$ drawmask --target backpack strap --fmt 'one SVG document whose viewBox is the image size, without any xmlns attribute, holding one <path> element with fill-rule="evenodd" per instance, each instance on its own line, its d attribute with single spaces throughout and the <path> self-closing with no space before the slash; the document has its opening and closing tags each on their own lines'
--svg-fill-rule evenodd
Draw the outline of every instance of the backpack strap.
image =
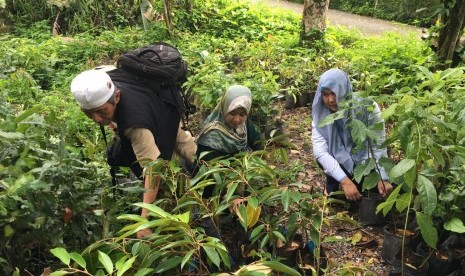
<svg viewBox="0 0 465 276">
<path fill-rule="evenodd" d="M 116 174 L 117 168 L 114 166 L 110 166 L 110 173 L 112 180 L 113 195 L 117 194 L 116 193 L 116 184 L 117 186 Z M 108 141 L 107 139 L 105 130 L 104 126 L 100 125 L 99 124 L 101 132 L 107 149 L 108 149 Z"/>
<path fill-rule="evenodd" d="M 194 114 L 197 110 L 195 105 L 190 103 L 187 95 L 185 94 L 184 89 L 180 88 L 180 92 L 182 97 L 184 109 L 184 114 L 181 114 L 181 119 L 183 124 L 182 129 L 186 131 L 186 130 L 189 131 L 192 136 L 194 136 L 191 131 L 189 127 L 189 116 L 190 114 Z"/>
</svg>

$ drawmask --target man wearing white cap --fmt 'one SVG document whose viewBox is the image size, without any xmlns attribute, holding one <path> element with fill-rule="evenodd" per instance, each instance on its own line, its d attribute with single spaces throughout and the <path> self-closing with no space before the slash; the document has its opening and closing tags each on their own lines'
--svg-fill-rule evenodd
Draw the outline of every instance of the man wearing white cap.
<svg viewBox="0 0 465 276">
<path fill-rule="evenodd" d="M 71 84 L 71 91 L 82 111 L 97 124 L 114 128 L 121 139 L 121 149 L 125 160 L 131 164 L 131 169 L 137 176 L 142 177 L 142 168 L 147 160 L 155 160 L 159 158 L 170 160 L 174 152 L 185 160 L 187 164 L 192 164 L 196 149 L 196 145 L 190 133 L 181 129 L 180 116 L 175 97 L 171 91 L 165 87 L 159 81 L 144 79 L 130 73 L 121 68 L 112 70 L 108 71 L 101 69 L 84 71 L 74 78 Z M 146 191 L 143 195 L 143 203 L 153 203 L 157 196 L 160 178 L 156 176 L 152 184 L 146 176 L 144 183 Z M 138 238 L 143 238 L 152 232 L 148 229 L 137 232 Z M 143 209 L 141 215 L 147 218 L 148 211 Z"/>
</svg>

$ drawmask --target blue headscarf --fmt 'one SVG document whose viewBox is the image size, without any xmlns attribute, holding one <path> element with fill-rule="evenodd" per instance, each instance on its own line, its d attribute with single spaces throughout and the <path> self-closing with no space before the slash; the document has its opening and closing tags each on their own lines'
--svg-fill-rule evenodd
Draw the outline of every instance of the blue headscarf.
<svg viewBox="0 0 465 276">
<path fill-rule="evenodd" d="M 336 101 L 338 105 L 346 96 L 348 94 L 352 92 L 352 85 L 346 73 L 339 69 L 330 69 L 324 73 L 320 78 L 314 100 L 312 106 L 312 118 L 314 124 L 327 142 L 330 155 L 334 157 L 348 172 L 353 173 L 354 161 L 351 152 L 354 145 L 350 132 L 350 130 L 345 127 L 348 119 L 348 111 L 343 118 L 338 120 L 331 124 L 320 127 L 317 126 L 324 118 L 331 114 L 331 112 L 324 104 L 322 97 L 322 93 L 325 89 L 329 89 L 336 94 Z"/>
</svg>

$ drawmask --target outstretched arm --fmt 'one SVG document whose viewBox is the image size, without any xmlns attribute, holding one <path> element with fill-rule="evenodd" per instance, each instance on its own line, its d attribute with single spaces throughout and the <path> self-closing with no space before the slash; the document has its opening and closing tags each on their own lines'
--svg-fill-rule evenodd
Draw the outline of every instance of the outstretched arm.
<svg viewBox="0 0 465 276">
<path fill-rule="evenodd" d="M 346 198 L 351 201 L 355 201 L 361 198 L 361 195 L 358 190 L 355 184 L 351 180 L 345 173 L 340 166 L 336 159 L 329 153 L 328 146 L 327 142 L 323 135 L 319 132 L 315 125 L 312 122 L 312 140 L 314 155 L 317 161 L 320 163 L 324 170 L 325 174 L 329 175 L 338 181 L 341 185 L 344 191 Z"/>
<path fill-rule="evenodd" d="M 127 129 L 124 134 L 131 142 L 131 144 L 137 159 L 143 168 L 145 164 L 148 160 L 155 160 L 159 157 L 160 153 L 153 135 L 150 130 L 141 128 Z M 143 203 L 151 204 L 156 200 L 161 179 L 161 177 L 157 175 L 152 177 L 145 175 L 144 178 L 144 187 L 145 191 L 142 199 Z M 153 232 L 149 229 L 144 229 L 137 232 L 137 238 L 143 238 L 149 236 Z M 143 217 L 148 217 L 148 210 L 142 208 L 141 215 Z"/>
</svg>

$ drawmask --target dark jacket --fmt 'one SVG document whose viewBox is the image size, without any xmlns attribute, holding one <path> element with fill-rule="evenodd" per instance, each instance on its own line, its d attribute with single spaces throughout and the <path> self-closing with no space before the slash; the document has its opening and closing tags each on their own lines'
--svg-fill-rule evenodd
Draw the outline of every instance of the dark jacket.
<svg viewBox="0 0 465 276">
<path fill-rule="evenodd" d="M 131 164 L 131 168 L 136 175 L 140 176 L 143 170 L 136 161 L 136 157 L 130 142 L 122 133 L 129 128 L 142 128 L 149 129 L 155 138 L 156 144 L 161 153 L 160 158 L 167 160 L 171 159 L 175 147 L 178 128 L 180 120 L 180 116 L 173 90 L 168 86 L 163 86 L 159 83 L 135 76 L 122 69 L 116 69 L 108 73 L 114 83 L 121 91 L 121 96 L 116 108 L 114 118 L 117 124 L 119 135 L 121 139 L 122 151 L 125 161 Z"/>
</svg>

